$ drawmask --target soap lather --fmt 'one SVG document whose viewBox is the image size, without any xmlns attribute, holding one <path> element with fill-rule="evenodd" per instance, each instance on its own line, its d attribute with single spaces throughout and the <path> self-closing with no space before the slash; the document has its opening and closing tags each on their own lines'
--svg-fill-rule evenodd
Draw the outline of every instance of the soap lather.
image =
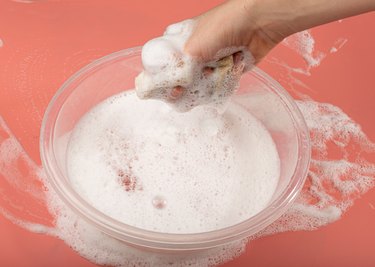
<svg viewBox="0 0 375 267">
<path fill-rule="evenodd" d="M 144 71 L 138 75 L 135 81 L 137 96 L 142 99 L 158 99 L 167 102 L 176 110 L 180 112 L 186 112 L 199 105 L 211 105 L 217 108 L 222 108 L 238 86 L 241 75 L 246 67 L 248 68 L 251 57 L 249 53 L 239 48 L 235 48 L 227 49 L 226 56 L 220 58 L 209 62 L 204 62 L 183 52 L 184 45 L 190 35 L 193 28 L 194 22 L 189 20 L 169 26 L 163 36 L 154 39 L 145 44 L 142 50 L 142 62 L 144 67 Z"/>
</svg>

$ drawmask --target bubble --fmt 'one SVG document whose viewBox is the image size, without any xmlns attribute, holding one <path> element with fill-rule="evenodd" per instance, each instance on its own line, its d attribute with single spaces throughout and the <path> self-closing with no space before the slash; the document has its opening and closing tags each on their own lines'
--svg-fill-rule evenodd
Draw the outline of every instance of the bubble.
<svg viewBox="0 0 375 267">
<path fill-rule="evenodd" d="M 247 118 L 240 122 L 235 119 L 229 126 L 225 118 L 209 107 L 203 106 L 187 113 L 180 113 L 170 109 L 166 112 L 162 112 L 166 105 L 162 102 L 153 100 L 145 101 L 139 99 L 133 91 L 121 93 L 112 103 L 108 101 L 100 104 L 85 115 L 89 119 L 93 114 L 97 117 L 96 121 L 83 119 L 73 131 L 74 138 L 69 144 L 68 168 L 69 176 L 74 183 L 75 189 L 96 208 L 117 220 L 139 228 L 169 233 L 175 232 L 194 233 L 213 230 L 235 224 L 259 211 L 272 195 L 278 178 L 279 166 L 277 159 L 278 155 L 272 139 L 260 123 L 238 104 L 231 102 L 226 112 Z M 256 166 L 256 170 L 249 164 L 240 164 L 243 157 Z M 241 139 L 243 131 L 257 138 Z M 246 210 L 242 219 L 236 215 L 239 209 Z M 252 194 L 263 195 L 254 204 Z M 231 217 L 222 214 L 229 209 L 234 209 Z M 259 161 L 259 154 L 266 154 L 267 161 Z M 253 141 L 257 144 L 262 143 L 263 150 L 255 149 Z M 221 138 L 224 127 L 229 129 L 225 138 Z M 101 140 L 100 148 L 93 144 L 93 140 Z M 274 174 L 263 172 L 264 168 L 270 168 Z M 101 148 L 106 149 L 98 156 L 97 152 Z M 249 173 L 256 181 L 250 182 Z M 113 128 L 115 135 L 109 134 Z M 264 188 L 259 189 L 253 183 Z M 219 218 L 219 225 L 215 224 Z"/>
<path fill-rule="evenodd" d="M 152 204 L 154 207 L 155 208 L 160 210 L 165 208 L 167 204 L 167 202 L 165 198 L 159 195 L 157 196 L 155 196 L 152 200 Z"/>
<path fill-rule="evenodd" d="M 174 49 L 170 42 L 163 38 L 155 38 L 144 45 L 142 52 L 142 62 L 146 70 L 152 73 L 156 73 L 168 64 L 168 60 L 169 60 L 173 57 Z"/>
</svg>

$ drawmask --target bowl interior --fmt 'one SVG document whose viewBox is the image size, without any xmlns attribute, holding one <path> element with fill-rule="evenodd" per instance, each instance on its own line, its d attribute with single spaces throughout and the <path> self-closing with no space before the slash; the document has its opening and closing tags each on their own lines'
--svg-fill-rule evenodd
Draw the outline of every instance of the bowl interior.
<svg viewBox="0 0 375 267">
<path fill-rule="evenodd" d="M 290 205 L 303 184 L 308 166 L 310 154 L 309 140 L 307 130 L 303 118 L 294 102 L 282 88 L 268 76 L 257 68 L 243 75 L 239 89 L 233 99 L 245 108 L 254 116 L 260 120 L 270 133 L 277 147 L 281 165 L 281 173 L 277 188 L 268 207 L 248 220 L 227 229 L 221 229 L 202 234 L 188 234 L 184 235 L 156 233 L 138 229 L 114 220 L 92 207 L 74 191 L 70 184 L 66 168 L 66 151 L 71 131 L 86 112 L 105 99 L 115 94 L 134 88 L 134 79 L 142 69 L 140 54 L 140 48 L 133 48 L 110 55 L 91 64 L 76 74 L 66 82 L 51 102 L 42 125 L 41 144 L 41 151 L 42 161 L 48 176 L 57 192 L 66 203 L 81 216 L 107 233 L 127 242 L 147 247 L 193 249 L 214 246 L 256 233 L 278 218 Z"/>
</svg>

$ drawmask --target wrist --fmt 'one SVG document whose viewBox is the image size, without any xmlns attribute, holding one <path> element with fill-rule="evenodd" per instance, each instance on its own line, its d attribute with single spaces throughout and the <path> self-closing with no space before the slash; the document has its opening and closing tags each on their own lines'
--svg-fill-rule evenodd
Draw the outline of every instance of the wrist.
<svg viewBox="0 0 375 267">
<path fill-rule="evenodd" d="M 295 4 L 299 1 L 293 0 L 242 0 L 242 4 L 250 23 L 252 24 L 255 30 L 264 34 L 276 44 L 288 36 L 298 31 L 300 31 L 293 22 L 297 19 L 298 12 L 300 7 Z"/>
</svg>

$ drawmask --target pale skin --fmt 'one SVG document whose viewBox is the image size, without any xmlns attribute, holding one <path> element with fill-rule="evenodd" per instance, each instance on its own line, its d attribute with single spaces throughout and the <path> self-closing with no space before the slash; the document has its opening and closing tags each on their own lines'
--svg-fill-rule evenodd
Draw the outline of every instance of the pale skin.
<svg viewBox="0 0 375 267">
<path fill-rule="evenodd" d="M 217 52 L 228 47 L 244 47 L 248 49 L 253 56 L 255 64 L 259 63 L 267 54 L 270 50 L 285 38 L 294 33 L 327 23 L 368 12 L 375 11 L 375 0 L 229 0 L 220 5 L 195 18 L 196 24 L 192 34 L 185 46 L 185 52 L 204 61 L 218 60 L 217 56 Z M 181 87 L 174 87 L 171 92 L 174 100 L 181 98 L 185 89 Z M 240 63 L 238 52 L 233 55 L 235 63 Z"/>
<path fill-rule="evenodd" d="M 197 23 L 193 32 L 185 47 L 185 52 L 192 55 L 208 61 L 214 59 L 217 52 L 222 49 L 228 47 L 247 47 L 252 54 L 256 64 L 275 46 L 285 38 L 294 33 L 337 20 L 357 15 L 368 12 L 375 11 L 375 0 L 229 0 L 201 15 L 196 18 Z"/>
</svg>

